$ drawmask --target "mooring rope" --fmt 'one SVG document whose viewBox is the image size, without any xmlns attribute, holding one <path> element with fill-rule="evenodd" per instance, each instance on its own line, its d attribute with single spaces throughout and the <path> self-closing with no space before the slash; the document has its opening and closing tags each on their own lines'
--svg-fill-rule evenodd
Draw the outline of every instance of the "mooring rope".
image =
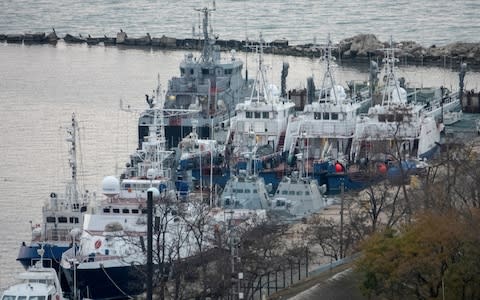
<svg viewBox="0 0 480 300">
<path fill-rule="evenodd" d="M 104 264 L 100 264 L 100 266 L 104 272 L 107 277 L 111 282 L 122 294 L 130 299 L 134 299 L 133 297 L 125 293 L 113 280 L 108 274 L 103 265 Z"/>
</svg>

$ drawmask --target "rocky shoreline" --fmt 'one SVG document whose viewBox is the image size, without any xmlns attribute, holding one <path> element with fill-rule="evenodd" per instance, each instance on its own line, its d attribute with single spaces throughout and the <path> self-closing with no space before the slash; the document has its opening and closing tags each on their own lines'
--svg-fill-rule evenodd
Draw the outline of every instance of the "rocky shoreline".
<svg viewBox="0 0 480 300">
<path fill-rule="evenodd" d="M 0 42 L 34 44 L 55 43 L 61 39 L 68 43 L 86 43 L 90 45 L 102 44 L 135 47 L 147 47 L 160 49 L 181 50 L 193 50 L 202 48 L 202 41 L 197 39 L 180 39 L 172 37 L 163 36 L 159 38 L 151 37 L 148 33 L 142 37 L 129 37 L 124 31 L 120 31 L 116 37 L 90 37 L 76 36 L 68 34 L 61 38 L 53 31 L 49 33 L 0 34 Z M 396 55 L 402 63 L 416 65 L 431 65 L 454 68 L 461 63 L 466 63 L 471 67 L 480 68 L 480 43 L 458 42 L 442 46 L 433 45 L 425 47 L 414 41 L 402 41 L 394 44 L 397 49 Z M 343 62 L 364 62 L 370 60 L 381 60 L 384 54 L 381 49 L 389 46 L 389 42 L 380 41 L 374 34 L 360 34 L 340 41 L 333 50 L 333 55 Z M 281 39 L 270 42 L 264 52 L 279 55 L 309 57 L 321 57 L 321 46 L 312 44 L 290 45 L 287 40 Z M 216 44 L 220 46 L 222 50 L 228 50 L 245 51 L 247 45 L 255 44 L 255 42 L 242 40 L 223 40 L 217 39 Z"/>
</svg>

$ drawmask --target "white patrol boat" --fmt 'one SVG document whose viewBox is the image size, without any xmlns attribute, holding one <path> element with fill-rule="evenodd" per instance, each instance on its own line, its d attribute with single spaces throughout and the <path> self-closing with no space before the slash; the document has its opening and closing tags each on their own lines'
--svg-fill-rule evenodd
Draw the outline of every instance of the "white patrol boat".
<svg viewBox="0 0 480 300">
<path fill-rule="evenodd" d="M 64 300 L 61 286 L 55 269 L 48 267 L 43 267 L 43 262 L 41 258 L 36 264 L 28 268 L 28 270 L 19 274 L 17 278 L 20 282 L 9 287 L 2 293 L 1 300 Z M 42 257 L 45 249 L 41 248 L 38 250 L 40 257 Z"/>
<path fill-rule="evenodd" d="M 247 151 L 249 138 L 251 134 L 255 134 L 255 139 L 256 149 L 254 154 L 260 159 L 264 156 L 272 155 L 274 153 L 284 151 L 284 139 L 289 117 L 294 111 L 295 104 L 288 99 L 280 96 L 280 92 L 276 86 L 268 83 L 267 76 L 266 67 L 264 63 L 263 50 L 266 44 L 260 35 L 260 41 L 255 48 L 258 56 L 258 65 L 256 77 L 253 83 L 252 91 L 250 97 L 245 99 L 243 103 L 237 104 L 235 110 L 236 116 L 232 121 L 226 145 L 232 147 L 232 157 Z"/>
<path fill-rule="evenodd" d="M 325 72 L 323 77 L 321 89 L 318 92 L 318 97 L 315 102 L 309 104 L 304 107 L 304 111 L 297 116 L 291 118 L 289 123 L 285 140 L 285 145 L 289 147 L 289 159 L 293 159 L 300 146 L 299 141 L 302 140 L 307 147 L 305 150 L 305 156 L 307 164 L 307 174 L 310 169 L 308 162 L 311 160 L 336 160 L 348 158 L 350 151 L 351 143 L 355 133 L 357 114 L 362 107 L 370 105 L 372 99 L 366 95 L 353 98 L 349 97 L 342 86 L 337 84 L 334 77 L 331 62 L 333 60 L 332 53 L 333 46 L 329 36 L 324 50 L 323 59 L 325 66 Z"/>
<path fill-rule="evenodd" d="M 77 174 L 81 168 L 78 163 L 77 150 L 80 149 L 79 128 L 75 114 L 72 114 L 71 121 L 71 126 L 66 128 L 67 134 L 66 140 L 69 144 L 69 153 L 68 162 L 71 173 L 70 179 L 66 185 L 65 189 L 65 193 L 58 193 L 52 192 L 42 207 L 42 223 L 32 226 L 32 240 L 28 243 L 23 242 L 20 247 L 17 259 L 26 269 L 35 264 L 40 260 L 39 249 L 43 249 L 43 255 L 42 260 L 45 267 L 50 266 L 59 271 L 59 262 L 63 252 L 72 247 L 72 237 L 70 233 L 72 229 L 82 229 L 83 217 L 87 210 L 88 206 L 95 198 L 95 194 L 80 188 L 81 184 Z M 65 280 L 61 280 L 64 291 L 69 290 Z"/>
<path fill-rule="evenodd" d="M 437 124 L 433 116 L 426 115 L 422 105 L 407 102 L 407 92 L 400 85 L 395 73 L 395 65 L 396 59 L 394 54 L 395 50 L 391 44 L 390 48 L 386 48 L 384 57 L 386 79 L 381 103 L 370 108 L 367 115 L 359 116 L 350 156 L 358 162 L 376 161 L 385 162 L 409 158 L 414 160 L 431 157 L 437 151 L 443 126 Z"/>
</svg>

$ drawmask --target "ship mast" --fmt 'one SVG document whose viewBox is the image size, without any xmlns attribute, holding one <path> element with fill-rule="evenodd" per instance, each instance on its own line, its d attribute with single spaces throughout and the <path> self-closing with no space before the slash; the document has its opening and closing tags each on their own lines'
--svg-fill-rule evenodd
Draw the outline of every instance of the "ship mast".
<svg viewBox="0 0 480 300">
<path fill-rule="evenodd" d="M 173 153 L 172 151 L 166 151 L 165 127 L 164 116 L 164 103 L 165 99 L 160 95 L 161 91 L 160 79 L 158 75 L 157 82 L 157 87 L 155 91 L 155 101 L 156 101 L 153 105 L 153 123 L 149 129 L 148 144 L 147 154 L 150 154 L 151 167 L 155 170 L 155 176 L 161 176 L 168 177 L 168 174 L 165 174 L 164 161 L 167 157 Z"/>
<path fill-rule="evenodd" d="M 215 44 L 215 40 L 210 39 L 209 32 L 209 16 L 211 12 L 216 11 L 215 4 L 215 2 L 213 2 L 213 8 L 203 7 L 205 8 L 195 9 L 195 10 L 200 12 L 203 13 L 202 29 L 203 33 L 204 40 L 202 53 L 201 57 L 201 61 L 205 63 L 214 61 L 213 60 L 213 45 Z M 213 35 L 213 33 L 211 27 L 210 26 L 210 30 Z"/>
<path fill-rule="evenodd" d="M 75 117 L 75 113 L 72 113 L 71 127 L 67 128 L 67 132 L 68 136 L 66 140 L 70 143 L 69 156 L 70 154 L 69 160 L 69 164 L 71 171 L 71 178 L 70 182 L 66 185 L 66 193 L 67 199 L 72 202 L 77 202 L 78 198 L 77 177 L 77 151 L 76 153 L 77 146 L 76 142 L 77 136 L 78 124 Z"/>
<path fill-rule="evenodd" d="M 327 93 L 328 93 L 327 89 L 330 88 L 333 93 L 334 104 L 337 104 L 338 102 L 337 92 L 335 88 L 335 81 L 333 76 L 333 72 L 331 64 L 331 61 L 335 60 L 335 57 L 332 56 L 332 49 L 335 49 L 332 44 L 331 38 L 329 33 L 327 37 L 327 42 L 323 49 L 323 54 L 321 59 L 324 63 L 325 67 L 325 71 L 322 82 L 321 90 L 324 94 L 325 97 L 323 101 L 327 101 Z M 322 100 L 322 95 L 320 95 L 319 100 Z M 331 94 L 330 97 L 331 99 Z"/>
<path fill-rule="evenodd" d="M 258 44 L 259 45 L 248 45 L 247 47 L 254 49 L 258 57 L 258 67 L 256 77 L 251 93 L 250 99 L 253 101 L 258 102 L 262 100 L 269 103 L 273 103 L 273 98 L 270 90 L 267 86 L 267 81 L 266 68 L 264 64 L 264 60 L 263 56 L 264 52 L 264 48 L 268 47 L 268 46 L 263 38 L 262 34 L 260 34 L 260 38 Z"/>
<path fill-rule="evenodd" d="M 395 56 L 395 51 L 399 49 L 393 47 L 393 39 L 391 36 L 390 41 L 390 47 L 382 49 L 384 51 L 385 55 L 382 61 L 385 63 L 385 74 L 386 78 L 385 83 L 385 87 L 383 91 L 382 105 L 389 105 L 393 103 L 392 99 L 393 93 L 397 93 L 398 99 L 401 99 L 400 94 L 398 81 L 396 75 L 396 70 L 395 63 L 399 61 Z"/>
</svg>

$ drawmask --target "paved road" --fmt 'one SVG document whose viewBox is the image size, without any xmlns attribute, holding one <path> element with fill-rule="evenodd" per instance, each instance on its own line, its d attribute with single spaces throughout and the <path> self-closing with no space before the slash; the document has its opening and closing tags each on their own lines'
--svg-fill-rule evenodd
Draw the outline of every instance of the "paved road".
<svg viewBox="0 0 480 300">
<path fill-rule="evenodd" d="M 351 300 L 367 300 L 368 298 L 363 296 L 359 288 L 361 279 L 353 272 L 351 262 L 328 270 L 324 270 L 313 276 L 298 283 L 291 287 L 274 294 L 267 299 L 274 300 L 330 300 L 340 300 L 344 299 Z M 370 298 L 373 300 L 377 298 Z"/>
<path fill-rule="evenodd" d="M 288 298 L 290 300 L 304 300 L 317 299 L 328 300 L 332 299 L 364 300 L 368 299 L 362 295 L 358 287 L 359 285 L 359 280 L 353 274 L 352 269 L 347 269 L 332 276 L 326 280 L 317 283 L 310 288 L 292 297 Z"/>
</svg>

